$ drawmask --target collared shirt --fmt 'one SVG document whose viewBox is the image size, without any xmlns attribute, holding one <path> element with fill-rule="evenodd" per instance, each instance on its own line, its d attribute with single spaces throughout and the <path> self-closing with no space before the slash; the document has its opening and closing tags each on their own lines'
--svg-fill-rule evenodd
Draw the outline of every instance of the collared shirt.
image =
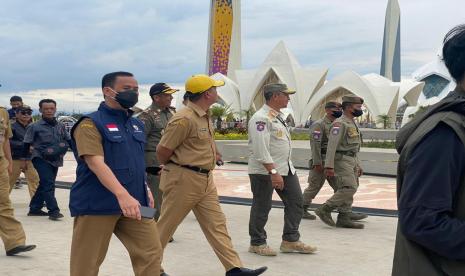
<svg viewBox="0 0 465 276">
<path fill-rule="evenodd" d="M 291 136 L 287 125 L 282 117 L 282 113 L 273 109 L 265 104 L 262 108 L 257 111 L 252 117 L 249 122 L 248 131 L 249 138 L 248 143 L 250 152 L 248 166 L 248 174 L 266 174 L 270 173 L 266 169 L 263 164 L 275 164 L 277 170 L 280 175 L 288 175 L 289 171 L 294 175 L 295 169 L 291 160 Z"/>
<path fill-rule="evenodd" d="M 6 109 L 2 107 L 0 107 L 0 157 L 4 157 L 5 155 L 4 153 L 3 146 L 6 140 L 12 137 L 12 135 L 8 113 Z"/>
<path fill-rule="evenodd" d="M 17 121 L 11 125 L 12 132 L 13 136 L 10 140 L 10 146 L 13 160 L 18 160 L 22 159 L 22 155 L 24 142 L 23 142 L 25 134 L 26 134 L 27 125 L 24 125 Z M 30 153 L 29 155 L 25 157 L 28 161 L 31 157 Z"/>
<path fill-rule="evenodd" d="M 322 165 L 325 160 L 324 159 L 327 149 L 329 133 L 331 126 L 332 122 L 326 114 L 325 116 L 311 125 L 310 130 L 310 145 L 312 156 L 312 165 Z"/>
<path fill-rule="evenodd" d="M 41 151 L 47 147 L 61 143 L 67 143 L 67 141 L 70 141 L 70 136 L 65 127 L 62 123 L 58 122 L 54 125 L 49 124 L 45 120 L 41 119 L 34 123 L 30 124 L 27 128 L 23 143 L 31 144 L 33 148 L 32 155 L 32 160 L 36 157 L 44 159 Z M 58 160 L 54 161 L 44 160 L 57 168 L 63 166 L 63 158 L 59 158 Z"/>
<path fill-rule="evenodd" d="M 326 158 L 325 163 L 325 167 L 330 168 L 334 168 L 334 164 L 335 160 L 336 152 L 343 153 L 349 152 L 353 153 L 357 160 L 358 165 L 359 161 L 357 155 L 360 149 L 361 143 L 361 137 L 360 132 L 357 126 L 353 120 L 349 118 L 344 115 L 340 116 L 342 117 L 336 119 L 333 123 L 331 127 L 328 144 Z"/>
<path fill-rule="evenodd" d="M 169 159 L 177 164 L 194 166 L 210 170 L 214 169 L 216 161 L 216 148 L 214 138 L 214 129 L 209 115 L 197 105 L 192 102 L 188 102 L 187 107 L 182 109 L 175 114 L 169 122 L 165 129 L 164 133 L 159 144 L 173 151 L 173 155 Z"/>
<path fill-rule="evenodd" d="M 147 167 L 156 167 L 160 165 L 156 157 L 156 148 L 159 143 L 164 132 L 164 130 L 169 121 L 175 113 L 174 108 L 169 107 L 162 109 L 155 102 L 142 112 L 136 115 L 144 124 L 145 128 L 145 133 L 147 142 L 145 145 L 145 161 Z"/>
</svg>

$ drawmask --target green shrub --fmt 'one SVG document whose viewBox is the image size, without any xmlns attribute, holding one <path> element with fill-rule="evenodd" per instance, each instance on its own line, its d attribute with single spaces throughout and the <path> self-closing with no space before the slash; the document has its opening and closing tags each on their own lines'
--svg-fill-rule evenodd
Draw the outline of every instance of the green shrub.
<svg viewBox="0 0 465 276">
<path fill-rule="evenodd" d="M 243 133 L 230 133 L 222 134 L 217 132 L 216 134 L 215 132 L 215 140 L 248 140 L 248 135 Z"/>
<path fill-rule="evenodd" d="M 383 141 L 373 140 L 371 141 L 362 143 L 362 147 L 375 148 L 396 149 L 395 148 L 395 141 Z"/>
<path fill-rule="evenodd" d="M 309 133 L 291 133 L 291 136 L 292 140 L 309 140 L 310 136 L 309 137 Z"/>
</svg>

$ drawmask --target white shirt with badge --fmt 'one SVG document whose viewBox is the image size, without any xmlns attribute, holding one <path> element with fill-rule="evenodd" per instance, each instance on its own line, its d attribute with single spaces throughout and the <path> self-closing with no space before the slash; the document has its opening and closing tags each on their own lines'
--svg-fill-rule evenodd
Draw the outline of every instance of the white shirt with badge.
<svg viewBox="0 0 465 276">
<path fill-rule="evenodd" d="M 266 104 L 254 114 L 250 120 L 248 126 L 248 133 L 249 139 L 248 143 L 250 154 L 249 153 L 248 170 L 248 174 L 263 174 L 268 175 L 269 173 L 266 169 L 263 164 L 275 164 L 277 170 L 279 174 L 284 176 L 288 175 L 290 169 L 292 174 L 295 174 L 295 169 L 291 160 L 291 136 L 287 125 L 282 117 L 282 113 L 273 109 Z"/>
</svg>

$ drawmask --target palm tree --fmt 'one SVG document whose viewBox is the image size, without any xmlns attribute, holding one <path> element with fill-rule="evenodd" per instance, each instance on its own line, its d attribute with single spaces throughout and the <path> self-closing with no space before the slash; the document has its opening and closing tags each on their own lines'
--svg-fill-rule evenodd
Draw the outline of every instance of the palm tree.
<svg viewBox="0 0 465 276">
<path fill-rule="evenodd" d="M 383 128 L 386 129 L 390 124 L 391 117 L 385 114 L 380 114 L 382 115 L 378 115 L 377 118 L 378 118 L 377 123 L 381 123 L 383 124 Z"/>
<path fill-rule="evenodd" d="M 230 105 L 222 106 L 224 105 L 214 104 L 210 109 L 210 115 L 214 118 L 216 118 L 216 127 L 217 129 L 221 129 L 222 128 L 221 124 L 222 122 L 222 118 L 228 116 L 229 113 L 232 113 L 230 109 Z"/>
</svg>

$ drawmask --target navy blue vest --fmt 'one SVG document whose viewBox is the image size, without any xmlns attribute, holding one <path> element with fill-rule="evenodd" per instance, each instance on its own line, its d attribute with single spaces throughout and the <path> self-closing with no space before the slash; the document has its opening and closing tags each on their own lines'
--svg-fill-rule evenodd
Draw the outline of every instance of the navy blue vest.
<svg viewBox="0 0 465 276">
<path fill-rule="evenodd" d="M 80 119 L 89 118 L 94 122 L 102 137 L 102 142 L 104 153 L 104 160 L 119 181 L 130 194 L 144 206 L 148 206 L 148 199 L 145 181 L 145 170 L 144 151 L 145 137 L 143 124 L 139 119 L 131 117 L 125 111 L 112 109 L 108 107 L 105 103 L 101 103 L 97 111 L 86 116 Z M 79 157 L 76 147 L 73 147 L 75 156 L 78 163 L 76 174 L 76 181 L 71 188 L 69 205 L 72 216 L 89 215 L 106 215 L 121 214 L 121 210 L 115 196 L 105 187 L 101 183 L 96 176 L 88 167 L 84 160 Z M 79 125 L 80 120 L 71 131 L 72 143 L 75 144 L 74 135 L 75 127 Z"/>
</svg>

